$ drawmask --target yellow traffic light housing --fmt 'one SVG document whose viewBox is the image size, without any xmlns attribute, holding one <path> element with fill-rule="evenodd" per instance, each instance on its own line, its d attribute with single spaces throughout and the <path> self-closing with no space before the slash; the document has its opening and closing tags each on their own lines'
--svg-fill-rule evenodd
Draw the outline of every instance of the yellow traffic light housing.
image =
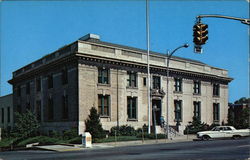
<svg viewBox="0 0 250 160">
<path fill-rule="evenodd" d="M 208 29 L 207 31 L 208 25 L 206 24 L 198 23 L 194 25 L 193 28 L 193 42 L 197 45 L 201 45 L 205 44 L 208 39 Z"/>
</svg>

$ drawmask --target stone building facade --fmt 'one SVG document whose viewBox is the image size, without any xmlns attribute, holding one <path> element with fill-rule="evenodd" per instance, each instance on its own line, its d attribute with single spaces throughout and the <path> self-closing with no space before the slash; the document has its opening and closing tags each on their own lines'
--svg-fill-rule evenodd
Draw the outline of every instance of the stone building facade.
<svg viewBox="0 0 250 160">
<path fill-rule="evenodd" d="M 89 114 L 89 109 L 95 106 L 100 115 L 103 127 L 107 130 L 114 126 L 121 125 L 130 125 L 136 127 L 141 127 L 148 122 L 147 76 L 147 55 L 145 50 L 110 43 L 101 41 L 98 35 L 89 34 L 76 41 L 59 49 L 56 51 L 14 72 L 13 77 L 9 82 L 13 85 L 13 93 L 14 111 L 23 112 L 27 109 L 33 110 L 36 114 L 41 123 L 43 131 L 59 130 L 63 131 L 72 127 L 77 127 L 80 135 L 85 129 L 85 121 Z M 191 121 L 193 116 L 197 116 L 201 121 L 209 124 L 227 122 L 228 84 L 232 79 L 228 77 L 228 73 L 226 70 L 213 67 L 198 61 L 177 57 L 173 57 L 170 61 L 169 96 L 169 122 L 173 127 L 179 120 L 181 131 Z M 156 124 L 160 126 L 160 117 L 163 116 L 166 120 L 166 102 L 167 85 L 166 70 L 166 55 L 154 52 L 150 52 L 151 92 L 151 106 L 155 106 L 158 108 L 155 114 L 156 120 Z"/>
<path fill-rule="evenodd" d="M 13 98 L 12 94 L 8 94 L 10 95 L 1 96 L 0 99 L 0 128 L 7 130 L 10 130 L 13 126 Z"/>
</svg>

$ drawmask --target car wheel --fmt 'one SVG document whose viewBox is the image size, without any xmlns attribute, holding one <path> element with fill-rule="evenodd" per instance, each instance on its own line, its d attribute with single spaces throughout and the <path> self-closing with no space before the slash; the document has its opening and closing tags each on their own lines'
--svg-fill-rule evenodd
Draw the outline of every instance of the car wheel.
<svg viewBox="0 0 250 160">
<path fill-rule="evenodd" d="M 205 135 L 203 137 L 202 135 L 202 140 L 209 140 L 211 138 L 209 136 Z"/>
<path fill-rule="evenodd" d="M 235 135 L 231 138 L 236 139 L 238 139 L 242 136 L 239 135 Z"/>
</svg>

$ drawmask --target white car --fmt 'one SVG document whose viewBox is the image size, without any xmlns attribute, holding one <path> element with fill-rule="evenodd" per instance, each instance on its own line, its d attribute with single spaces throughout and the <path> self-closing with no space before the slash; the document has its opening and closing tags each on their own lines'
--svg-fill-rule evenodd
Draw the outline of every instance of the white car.
<svg viewBox="0 0 250 160">
<path fill-rule="evenodd" d="M 212 138 L 232 138 L 237 139 L 241 137 L 250 136 L 250 129 L 242 129 L 238 130 L 236 129 L 232 126 L 216 126 L 210 131 L 206 131 L 198 132 L 197 134 L 197 138 L 204 140 L 208 140 Z"/>
</svg>

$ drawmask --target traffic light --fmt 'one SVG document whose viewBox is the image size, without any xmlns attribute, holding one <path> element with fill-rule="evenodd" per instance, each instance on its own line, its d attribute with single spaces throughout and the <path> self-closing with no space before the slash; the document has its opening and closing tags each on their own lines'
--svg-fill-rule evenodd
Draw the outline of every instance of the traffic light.
<svg viewBox="0 0 250 160">
<path fill-rule="evenodd" d="M 197 45 L 204 45 L 208 39 L 207 33 L 208 35 L 208 29 L 207 31 L 208 25 L 206 24 L 198 23 L 194 25 L 193 28 L 193 42 Z"/>
</svg>

